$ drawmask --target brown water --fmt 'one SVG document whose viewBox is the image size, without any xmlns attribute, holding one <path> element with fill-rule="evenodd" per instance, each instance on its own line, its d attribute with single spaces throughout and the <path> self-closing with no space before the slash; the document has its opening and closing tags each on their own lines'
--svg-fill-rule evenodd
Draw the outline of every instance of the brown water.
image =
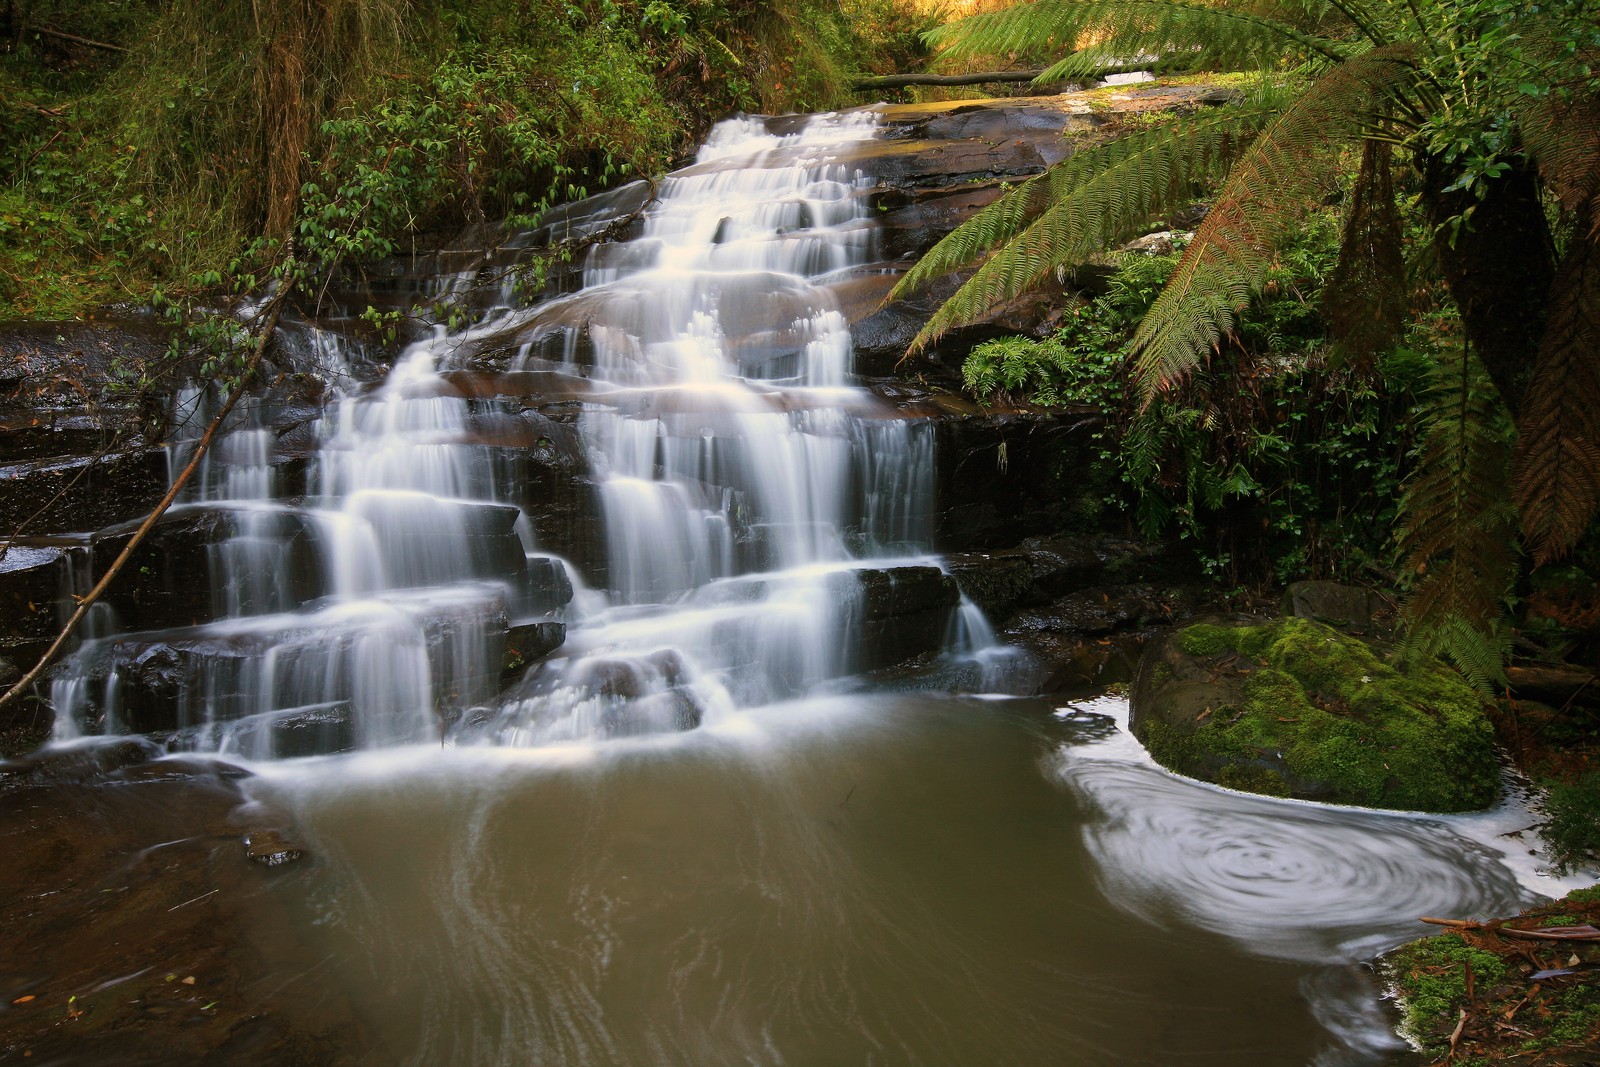
<svg viewBox="0 0 1600 1067">
<path fill-rule="evenodd" d="M 1531 896 L 1490 842 L 1502 821 L 1389 815 L 1245 797 L 1178 779 L 1150 765 L 1109 717 L 1057 713 L 1039 703 L 918 695 L 838 696 L 756 710 L 716 727 L 663 739 L 527 750 L 409 751 L 269 769 L 257 786 L 272 803 L 291 806 L 312 849 L 338 873 L 297 905 L 335 980 L 388 1043 L 373 1061 L 427 1064 L 1381 1064 L 1407 1062 L 1371 979 L 1354 961 L 1423 931 L 1417 915 L 1503 912 Z"/>
</svg>

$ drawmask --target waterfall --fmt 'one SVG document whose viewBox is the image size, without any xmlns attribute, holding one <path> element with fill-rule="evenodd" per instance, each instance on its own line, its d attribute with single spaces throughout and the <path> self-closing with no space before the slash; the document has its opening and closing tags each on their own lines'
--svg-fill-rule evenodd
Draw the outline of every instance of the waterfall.
<svg viewBox="0 0 1600 1067">
<path fill-rule="evenodd" d="M 901 417 L 852 381 L 850 330 L 829 283 L 873 261 L 878 243 L 870 196 L 875 184 L 848 156 L 878 134 L 874 111 L 792 120 L 739 117 L 716 126 L 692 165 L 662 179 L 629 240 L 591 244 L 573 288 L 518 309 L 507 290 L 462 330 L 436 329 L 404 350 L 381 385 L 364 390 L 348 372 L 358 361 L 314 325 L 296 344 L 339 372 L 340 391 L 309 426 L 316 445 L 297 486 L 274 459 L 273 434 L 249 411 L 218 443 L 172 522 L 199 530 L 209 582 L 204 604 L 165 618 L 123 620 L 87 641 L 54 683 L 59 737 L 90 729 L 161 734 L 171 746 L 266 758 L 415 743 L 530 744 L 687 729 L 743 707 L 802 696 L 822 684 L 921 651 L 982 644 L 988 629 L 928 555 L 935 450 L 931 424 Z M 573 437 L 597 499 L 601 564 L 587 577 L 540 544 L 521 465 L 492 430 L 527 425 L 521 407 L 461 388 L 483 351 L 508 350 L 506 373 L 581 386 L 582 400 L 562 425 Z M 202 394 L 181 397 L 190 429 L 204 424 Z M 436 280 L 439 292 L 465 292 L 472 275 Z"/>
</svg>

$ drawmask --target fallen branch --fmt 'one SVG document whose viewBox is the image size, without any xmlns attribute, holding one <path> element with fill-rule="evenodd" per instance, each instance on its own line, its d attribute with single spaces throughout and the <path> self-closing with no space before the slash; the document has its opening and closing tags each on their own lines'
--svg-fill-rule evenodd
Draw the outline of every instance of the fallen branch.
<svg viewBox="0 0 1600 1067">
<path fill-rule="evenodd" d="M 1536 930 L 1525 930 L 1466 920 L 1426 917 L 1421 917 L 1421 922 L 1459 930 L 1474 930 L 1491 932 L 1511 939 L 1558 941 L 1600 941 L 1600 928 L 1590 925 L 1548 928 Z"/>
<path fill-rule="evenodd" d="M 31 32 L 48 36 L 104 50 L 126 53 L 130 50 L 123 46 L 86 38 L 61 31 L 45 27 L 34 26 L 29 28 Z"/>
<path fill-rule="evenodd" d="M 254 349 L 234 388 L 198 443 L 189 462 L 174 480 L 163 498 L 135 532 L 99 581 L 78 603 L 76 610 L 35 665 L 0 698 L 0 711 L 9 705 L 33 684 L 65 646 L 76 627 L 119 574 L 139 546 L 197 471 L 213 440 L 245 391 L 259 366 L 288 296 L 294 289 L 293 281 L 286 280 L 263 311 L 266 316 Z"/>
<path fill-rule="evenodd" d="M 859 92 L 921 85 L 940 86 L 961 86 L 994 83 L 1034 82 L 1047 68 L 1018 71 L 997 71 L 947 75 L 924 73 L 893 75 L 864 78 L 851 83 L 850 90 Z M 1153 63 L 1133 63 L 1106 66 L 1079 80 L 1090 80 L 1116 74 L 1152 71 Z"/>
</svg>

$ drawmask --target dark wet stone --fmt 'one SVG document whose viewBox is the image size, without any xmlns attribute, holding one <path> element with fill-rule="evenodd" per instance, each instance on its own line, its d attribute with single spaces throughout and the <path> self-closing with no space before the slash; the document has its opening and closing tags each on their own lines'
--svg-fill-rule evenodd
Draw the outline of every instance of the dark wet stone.
<svg viewBox="0 0 1600 1067">
<path fill-rule="evenodd" d="M 270 829 L 249 832 L 244 839 L 246 855 L 251 861 L 270 867 L 275 867 L 301 860 L 304 855 L 304 850 L 290 843 L 281 831 Z"/>
<path fill-rule="evenodd" d="M 947 564 L 962 593 L 971 600 L 991 618 L 1002 617 L 1027 598 L 1034 588 L 1034 573 L 1027 560 L 1012 556 L 994 556 L 978 553 L 968 553 L 947 558 Z"/>
<path fill-rule="evenodd" d="M 1370 630 L 1372 623 L 1372 615 L 1378 599 L 1374 591 L 1364 587 L 1350 586 L 1335 582 L 1306 580 L 1292 583 L 1285 590 L 1281 608 L 1285 615 L 1311 619 L 1341 628 L 1362 632 Z"/>
<path fill-rule="evenodd" d="M 66 548 L 53 546 L 32 547 L 14 543 L 0 562 L 0 651 L 54 637 L 60 627 L 58 601 L 65 593 L 63 586 L 66 576 Z"/>
<path fill-rule="evenodd" d="M 534 612 L 546 613 L 555 611 L 571 601 L 574 589 L 562 560 L 545 557 L 529 557 L 527 565 L 531 593 L 528 609 Z"/>
<path fill-rule="evenodd" d="M 163 753 L 159 746 L 143 738 L 123 738 L 107 742 L 94 742 L 63 748 L 42 750 L 33 754 L 0 763 L 0 795 L 21 788 L 83 783 L 102 779 L 114 772 L 158 759 Z"/>
<path fill-rule="evenodd" d="M 868 620 L 894 619 L 923 612 L 952 608 L 959 603 L 960 591 L 954 579 L 932 566 L 907 566 L 884 569 L 862 569 L 850 573 L 839 580 L 853 579 L 863 598 L 863 617 Z"/>
<path fill-rule="evenodd" d="M 152 317 L 94 321 L 0 322 L 0 395 L 17 395 L 33 404 L 56 396 L 81 405 L 86 391 L 101 385 L 113 361 L 149 362 L 160 358 L 166 351 L 170 330 Z"/>
<path fill-rule="evenodd" d="M 19 530 L 26 519 L 28 534 L 90 531 L 147 514 L 167 489 L 167 459 L 161 448 L 138 448 L 101 457 L 83 456 L 28 461 L 0 468 L 0 531 Z"/>
<path fill-rule="evenodd" d="M 350 706 L 346 700 L 328 704 L 257 715 L 235 722 L 231 727 L 233 746 L 240 751 L 270 753 L 275 758 L 286 759 L 335 754 L 354 750 L 357 746 L 355 727 Z"/>
<path fill-rule="evenodd" d="M 703 711 L 693 692 L 685 688 L 673 688 L 665 692 L 655 693 L 626 701 L 608 705 L 601 716 L 602 731 L 607 738 L 637 736 L 667 732 L 681 732 L 697 728 L 702 721 Z"/>
<path fill-rule="evenodd" d="M 529 666 L 559 648 L 565 642 L 566 628 L 564 623 L 551 620 L 537 621 L 510 626 L 505 635 L 500 684 L 502 689 L 514 684 Z"/>
<path fill-rule="evenodd" d="M 239 766 L 216 759 L 180 756 L 163 758 L 118 769 L 107 776 L 109 781 L 130 784 L 193 781 L 234 781 L 254 776 L 252 772 Z"/>
</svg>

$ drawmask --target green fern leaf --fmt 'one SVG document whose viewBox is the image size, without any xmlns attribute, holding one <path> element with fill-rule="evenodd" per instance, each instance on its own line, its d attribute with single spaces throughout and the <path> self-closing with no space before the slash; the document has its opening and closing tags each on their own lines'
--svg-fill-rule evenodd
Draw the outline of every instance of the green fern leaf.
<svg viewBox="0 0 1600 1067">
<path fill-rule="evenodd" d="M 1544 563 L 1565 554 L 1584 534 L 1600 505 L 1600 241 L 1588 238 L 1587 211 L 1579 219 L 1578 230 L 1553 282 L 1549 316 L 1534 374 L 1520 414 L 1514 487 L 1523 533 L 1537 562 Z"/>
<path fill-rule="evenodd" d="M 1232 168 L 1227 181 L 1167 285 L 1142 322 L 1134 338 L 1135 382 L 1145 404 L 1188 374 L 1216 347 L 1267 276 L 1277 244 L 1320 200 L 1334 170 L 1328 164 L 1346 144 L 1373 132 L 1373 117 L 1382 98 L 1404 90 L 1414 75 L 1411 46 L 1397 45 L 1372 50 L 1333 69 L 1319 79 L 1258 138 Z"/>
<path fill-rule="evenodd" d="M 1268 61 L 1281 62 L 1289 50 L 1335 62 L 1345 57 L 1346 44 L 1252 10 L 1246 5 L 1209 5 L 1188 0 L 1038 0 L 952 22 L 929 33 L 925 39 L 947 59 L 1033 50 L 1066 51 L 1085 43 L 1090 46 L 1064 59 L 1041 76 L 1040 81 L 1088 75 L 1105 66 L 1112 53 L 1095 42 L 1115 41 L 1116 55 L 1152 54 L 1187 69 L 1254 68 Z"/>
<path fill-rule="evenodd" d="M 1280 110 L 1276 101 L 1252 106 L 1222 108 L 1187 123 L 1142 131 L 1080 152 L 986 208 L 942 240 L 894 287 L 889 299 L 899 297 L 968 264 L 997 245 L 1000 249 L 943 305 L 913 341 L 912 352 L 922 348 L 952 328 L 972 321 L 985 311 L 1033 287 L 1060 268 L 1084 262 L 1113 243 L 1132 236 L 1163 211 L 1191 201 L 1207 183 L 1218 179 L 1241 147 Z"/>
<path fill-rule="evenodd" d="M 1447 656 L 1474 684 L 1485 687 L 1503 680 L 1503 659 L 1507 648 L 1503 619 L 1518 565 L 1513 509 L 1510 505 L 1511 424 L 1498 393 L 1481 364 L 1457 338 L 1433 368 L 1431 385 L 1419 403 L 1420 442 L 1416 467 L 1402 499 L 1400 541 L 1405 571 L 1418 577 L 1403 608 L 1408 629 L 1405 649 L 1422 654 Z"/>
</svg>

